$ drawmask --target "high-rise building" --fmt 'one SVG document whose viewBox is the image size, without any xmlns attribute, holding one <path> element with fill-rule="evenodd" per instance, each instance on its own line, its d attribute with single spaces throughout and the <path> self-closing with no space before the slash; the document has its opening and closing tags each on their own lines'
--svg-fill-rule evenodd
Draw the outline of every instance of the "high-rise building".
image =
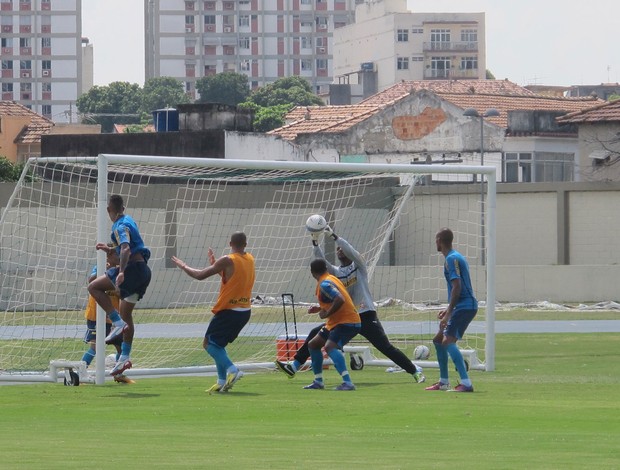
<svg viewBox="0 0 620 470">
<path fill-rule="evenodd" d="M 146 79 L 163 76 L 174 77 L 184 82 L 189 96 L 196 99 L 195 82 L 202 77 L 229 71 L 246 74 L 253 89 L 283 77 L 296 76 L 306 77 L 316 92 L 327 92 L 332 80 L 332 65 L 333 30 L 353 22 L 355 0 L 145 0 L 145 49 Z"/>
<path fill-rule="evenodd" d="M 92 55 L 89 44 L 83 45 L 81 34 L 82 13 L 80 0 L 0 0 L 0 57 L 2 84 L 2 100 L 17 101 L 33 111 L 57 122 L 75 122 L 75 100 L 85 91 L 83 85 L 83 53 L 85 49 Z M 92 61 L 90 74 L 92 78 Z"/>
</svg>

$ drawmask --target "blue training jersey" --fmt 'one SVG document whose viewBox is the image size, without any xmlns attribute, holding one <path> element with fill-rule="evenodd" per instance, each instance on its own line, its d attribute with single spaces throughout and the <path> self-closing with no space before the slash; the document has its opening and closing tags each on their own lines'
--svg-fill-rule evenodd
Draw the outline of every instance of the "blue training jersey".
<svg viewBox="0 0 620 470">
<path fill-rule="evenodd" d="M 460 296 L 454 309 L 464 309 L 473 310 L 478 308 L 478 304 L 473 292 L 468 264 L 464 256 L 455 250 L 451 250 L 446 257 L 444 265 L 444 275 L 447 283 L 448 295 L 448 301 L 450 301 L 452 290 L 452 285 L 451 281 L 455 279 L 460 279 L 461 283 L 461 289 Z"/>
<path fill-rule="evenodd" d="M 128 243 L 129 245 L 131 256 L 137 253 L 141 254 L 145 261 L 149 260 L 151 254 L 149 249 L 145 246 L 140 234 L 138 227 L 134 220 L 129 215 L 123 215 L 113 223 L 111 238 L 117 253 L 120 257 L 120 248 L 123 243 Z"/>
</svg>

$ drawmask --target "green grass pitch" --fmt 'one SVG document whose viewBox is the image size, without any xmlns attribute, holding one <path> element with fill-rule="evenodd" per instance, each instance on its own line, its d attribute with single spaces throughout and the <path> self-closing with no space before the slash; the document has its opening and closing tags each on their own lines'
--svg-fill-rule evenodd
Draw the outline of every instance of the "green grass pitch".
<svg viewBox="0 0 620 470">
<path fill-rule="evenodd" d="M 333 468 L 380 469 L 439 468 L 480 469 L 549 469 L 618 468 L 620 464 L 620 378 L 618 373 L 620 333 L 599 334 L 506 334 L 496 336 L 496 372 L 471 372 L 476 392 L 469 394 L 424 391 L 424 387 L 437 379 L 438 369 L 426 369 L 427 384 L 415 384 L 409 375 L 386 373 L 383 368 L 369 367 L 351 373 L 359 390 L 352 392 L 301 390 L 312 378 L 310 373 L 301 373 L 291 380 L 279 372 L 248 373 L 229 394 L 209 395 L 204 391 L 214 382 L 214 377 L 138 378 L 135 385 L 122 385 L 109 382 L 102 386 L 65 387 L 61 384 L 25 384 L 0 387 L 0 467 L 4 469 L 103 468 L 259 468 L 278 469 Z M 335 370 L 329 368 L 323 377 L 330 388 L 339 383 Z M 451 366 L 453 385 L 457 376 Z"/>
</svg>

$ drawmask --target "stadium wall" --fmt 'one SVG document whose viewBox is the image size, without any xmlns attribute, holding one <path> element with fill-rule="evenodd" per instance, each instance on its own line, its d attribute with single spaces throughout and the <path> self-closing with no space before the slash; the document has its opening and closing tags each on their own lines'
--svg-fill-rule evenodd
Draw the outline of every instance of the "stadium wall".
<svg viewBox="0 0 620 470">
<path fill-rule="evenodd" d="M 620 204 L 620 183 L 563 183 L 559 184 L 510 184 L 498 185 L 497 209 L 497 242 L 496 297 L 501 302 L 533 302 L 545 300 L 553 302 L 594 302 L 618 299 L 616 283 L 612 280 L 620 277 L 620 252 L 616 235 L 620 230 L 620 220 L 617 216 L 617 208 Z M 442 265 L 428 263 L 434 252 L 434 235 L 437 228 L 449 225 L 449 221 L 425 220 L 423 233 L 417 233 L 415 253 L 399 249 L 399 232 L 416 229 L 420 221 L 412 220 L 406 211 L 396 234 L 389 255 L 383 257 L 377 269 L 395 279 L 414 278 L 435 275 Z M 0 183 L 0 205 L 5 208 L 14 187 L 14 183 Z M 390 290 L 391 281 L 375 287 L 375 297 L 379 299 L 398 296 Z M 178 276 L 177 272 L 166 263 L 153 267 L 158 276 Z M 306 272 L 299 272 L 300 279 L 307 280 L 308 292 L 299 294 L 300 298 L 311 298 L 313 287 Z M 414 197 L 412 204 L 432 204 L 433 194 Z M 149 294 L 147 308 L 159 306 L 165 299 Z M 140 210 L 136 208 L 131 213 L 140 222 Z M 153 210 L 145 199 L 142 210 Z M 457 246 L 469 244 L 456 239 Z M 440 299 L 446 293 L 440 292 L 436 294 Z M 228 234 L 222 233 L 221 237 L 224 241 Z M 473 251 L 467 256 L 477 256 Z M 346 230 L 343 226 L 342 233 L 346 236 Z"/>
</svg>

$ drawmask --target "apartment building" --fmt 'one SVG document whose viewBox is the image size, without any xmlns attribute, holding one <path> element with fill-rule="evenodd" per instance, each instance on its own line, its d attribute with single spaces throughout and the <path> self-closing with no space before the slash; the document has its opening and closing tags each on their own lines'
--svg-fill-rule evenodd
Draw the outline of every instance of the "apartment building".
<svg viewBox="0 0 620 470">
<path fill-rule="evenodd" d="M 375 72 L 375 77 L 370 76 L 376 83 L 375 93 L 404 80 L 486 79 L 485 13 L 417 13 L 408 10 L 406 0 L 365 1 L 358 5 L 355 11 L 355 22 L 334 31 L 334 74 L 336 83 L 359 84 L 358 76 L 369 78 L 368 72 Z"/>
<path fill-rule="evenodd" d="M 83 45 L 81 34 L 81 0 L 0 0 L 0 58 L 2 83 L 1 100 L 17 101 L 33 111 L 56 122 L 75 122 L 75 101 L 84 90 L 82 78 L 83 53 L 85 49 L 92 58 L 92 50 L 87 42 Z M 92 78 L 92 60 L 90 74 Z"/>
<path fill-rule="evenodd" d="M 307 78 L 316 92 L 326 92 L 333 79 L 333 31 L 352 22 L 356 0 L 145 0 L 145 49 L 146 79 L 162 76 L 171 76 L 183 81 L 190 98 L 197 98 L 195 87 L 196 80 L 202 77 L 230 71 L 248 75 L 252 88 L 263 86 L 282 77 L 299 76 Z"/>
</svg>

